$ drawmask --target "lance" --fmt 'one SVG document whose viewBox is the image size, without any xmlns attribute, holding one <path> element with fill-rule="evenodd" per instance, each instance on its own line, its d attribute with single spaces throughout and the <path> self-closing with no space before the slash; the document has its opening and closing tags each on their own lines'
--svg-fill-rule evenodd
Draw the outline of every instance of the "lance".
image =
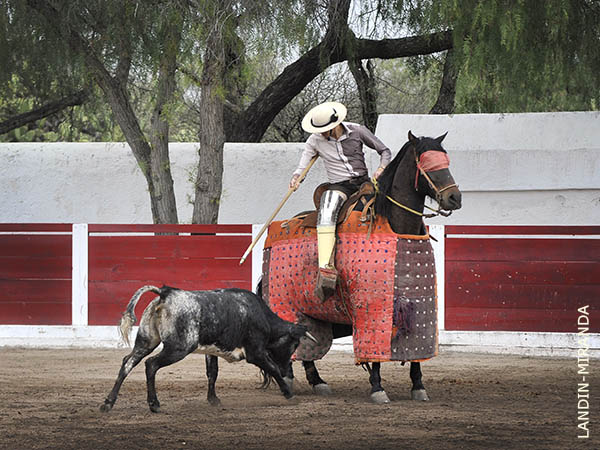
<svg viewBox="0 0 600 450">
<path fill-rule="evenodd" d="M 247 249 L 239 262 L 240 266 L 245 260 L 256 244 L 262 235 L 268 227 L 275 217 L 280 210 L 295 190 L 294 188 L 289 188 L 285 196 L 271 215 L 260 231 L 256 236 L 253 241 Z M 305 177 L 310 169 L 317 159 L 319 155 L 315 155 L 310 161 L 305 169 L 301 173 L 298 179 L 298 183 L 302 182 Z"/>
</svg>

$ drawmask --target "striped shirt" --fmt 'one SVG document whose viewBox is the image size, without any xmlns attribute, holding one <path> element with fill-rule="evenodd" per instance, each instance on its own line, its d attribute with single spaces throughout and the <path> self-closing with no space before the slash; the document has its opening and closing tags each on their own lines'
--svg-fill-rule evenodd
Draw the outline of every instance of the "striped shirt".
<svg viewBox="0 0 600 450">
<path fill-rule="evenodd" d="M 318 155 L 323 159 L 329 183 L 337 183 L 368 174 L 367 168 L 363 151 L 363 144 L 375 150 L 380 156 L 380 167 L 385 167 L 391 161 L 391 151 L 369 129 L 362 125 L 348 122 L 341 122 L 345 132 L 337 140 L 333 136 L 326 138 L 318 133 L 312 134 L 307 140 L 298 166 L 293 174 L 298 175 L 306 168 L 313 156 Z"/>
</svg>

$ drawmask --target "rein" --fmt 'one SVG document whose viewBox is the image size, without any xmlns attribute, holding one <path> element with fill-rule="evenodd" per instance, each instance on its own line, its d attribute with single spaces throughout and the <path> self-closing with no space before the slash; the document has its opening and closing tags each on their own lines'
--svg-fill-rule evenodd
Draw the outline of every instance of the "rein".
<svg viewBox="0 0 600 450">
<path fill-rule="evenodd" d="M 418 180 L 419 174 L 423 175 L 432 189 L 435 193 L 435 199 L 438 204 L 437 210 L 426 205 L 422 206 L 434 212 L 431 214 L 425 214 L 410 208 L 402 204 L 388 195 L 384 196 L 393 204 L 413 214 L 426 218 L 432 218 L 440 215 L 446 217 L 451 215 L 453 211 L 445 211 L 439 206 L 442 193 L 448 189 L 459 186 L 455 183 L 445 186 L 441 189 L 436 186 L 427 173 L 429 171 L 441 170 L 449 167 L 449 159 L 446 153 L 432 150 L 421 153 L 421 158 L 418 158 L 415 151 L 415 160 L 417 169 L 415 177 L 415 190 L 418 190 Z M 376 193 L 379 193 L 377 180 L 373 178 L 372 181 L 375 187 Z"/>
</svg>

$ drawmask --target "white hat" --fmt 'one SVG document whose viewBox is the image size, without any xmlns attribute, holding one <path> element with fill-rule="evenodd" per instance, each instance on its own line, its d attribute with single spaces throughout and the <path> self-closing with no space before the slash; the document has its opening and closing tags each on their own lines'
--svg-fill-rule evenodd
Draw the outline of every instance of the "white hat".
<svg viewBox="0 0 600 450">
<path fill-rule="evenodd" d="M 302 121 L 302 127 L 306 132 L 313 133 L 322 133 L 330 130 L 334 128 L 343 121 L 347 113 L 347 108 L 342 104 L 338 102 L 325 102 L 314 107 L 306 114 Z"/>
</svg>

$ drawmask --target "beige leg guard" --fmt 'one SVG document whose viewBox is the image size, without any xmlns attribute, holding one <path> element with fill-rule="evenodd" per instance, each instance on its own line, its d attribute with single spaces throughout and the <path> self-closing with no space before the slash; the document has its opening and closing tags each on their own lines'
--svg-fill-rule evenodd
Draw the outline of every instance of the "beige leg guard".
<svg viewBox="0 0 600 450">
<path fill-rule="evenodd" d="M 331 258 L 335 244 L 336 238 L 336 225 L 319 225 L 317 228 L 318 252 L 318 260 L 319 268 L 331 268 L 330 263 Z"/>
</svg>

